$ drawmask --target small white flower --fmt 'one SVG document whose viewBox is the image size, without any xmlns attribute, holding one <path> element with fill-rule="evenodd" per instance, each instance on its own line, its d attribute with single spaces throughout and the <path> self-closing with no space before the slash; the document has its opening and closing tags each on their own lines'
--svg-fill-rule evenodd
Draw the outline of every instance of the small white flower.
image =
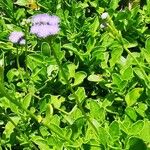
<svg viewBox="0 0 150 150">
<path fill-rule="evenodd" d="M 21 23 L 22 26 L 26 25 L 31 23 L 31 19 L 23 19 Z"/>
<path fill-rule="evenodd" d="M 100 28 L 103 29 L 107 27 L 108 26 L 107 22 L 103 22 L 100 24 Z"/>
<path fill-rule="evenodd" d="M 100 27 L 101 29 L 105 28 L 104 24 L 101 24 Z"/>
<path fill-rule="evenodd" d="M 107 18 L 109 14 L 106 12 L 105 12 L 101 15 L 101 19 L 103 19 L 103 20 Z"/>
<path fill-rule="evenodd" d="M 100 28 L 103 29 L 108 26 L 107 25 L 106 23 L 102 23 L 101 25 L 100 23 Z"/>
</svg>

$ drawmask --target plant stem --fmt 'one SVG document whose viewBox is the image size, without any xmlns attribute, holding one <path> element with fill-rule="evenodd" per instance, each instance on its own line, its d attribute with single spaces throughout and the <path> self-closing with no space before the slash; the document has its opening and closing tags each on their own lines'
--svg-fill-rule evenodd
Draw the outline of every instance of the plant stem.
<svg viewBox="0 0 150 150">
<path fill-rule="evenodd" d="M 28 25 L 26 25 L 25 28 L 25 69 L 27 72 L 27 57 L 28 43 L 28 38 L 27 40 L 28 32 Z"/>
<path fill-rule="evenodd" d="M 19 49 L 17 45 L 17 54 L 16 58 L 17 66 L 19 73 L 21 77 L 22 82 L 25 83 L 21 70 L 19 60 Z"/>
<path fill-rule="evenodd" d="M 97 137 L 99 137 L 99 134 L 97 129 L 90 119 L 84 111 L 82 106 L 77 95 L 75 93 L 71 85 L 70 84 L 68 79 L 60 62 L 58 56 L 57 58 L 57 54 L 54 47 L 53 49 L 52 46 L 51 47 L 53 51 L 53 54 L 55 58 L 60 70 L 65 81 L 68 87 L 75 98 L 76 102 L 76 103 L 78 107 L 81 111 L 86 120 L 87 120 L 94 130 L 96 134 Z"/>
<path fill-rule="evenodd" d="M 147 75 L 139 62 L 130 51 L 125 45 L 124 42 L 123 38 L 120 32 L 120 35 L 114 24 L 112 20 L 110 19 L 112 18 L 108 18 L 108 22 L 109 22 L 108 26 L 112 33 L 114 38 L 116 38 L 120 44 L 121 44 L 123 49 L 132 57 L 141 71 L 146 81 L 145 82 L 145 83 L 149 90 L 150 89 L 149 82 L 150 84 L 149 79 Z"/>
<path fill-rule="evenodd" d="M 146 79 L 148 88 L 150 88 L 148 82 L 149 84 L 149 79 L 147 75 L 142 67 L 139 62 L 133 55 L 129 50 L 128 48 L 127 48 L 123 45 L 124 50 L 134 59 L 141 71 L 145 78 Z"/>
<path fill-rule="evenodd" d="M 4 66 L 5 64 L 4 59 L 5 61 L 4 56 L 4 51 L 2 54 L 2 57 L 0 65 L 0 82 L 2 82 L 3 84 L 4 78 Z"/>
<path fill-rule="evenodd" d="M 0 84 L 0 92 L 2 96 L 6 97 L 9 101 L 13 103 L 17 106 L 23 110 L 33 118 L 37 121 L 38 121 L 37 117 L 24 107 L 21 103 L 17 101 L 17 99 L 11 97 L 8 93 L 8 92 L 5 91 L 5 88 L 1 82 Z"/>
<path fill-rule="evenodd" d="M 4 118 L 5 117 L 13 124 L 15 128 L 18 132 L 21 136 L 22 134 L 22 136 L 26 141 L 27 142 L 28 142 L 30 148 L 32 149 L 31 144 L 34 148 L 34 145 L 24 133 L 19 129 L 14 121 L 6 114 L 4 114 Z"/>
<path fill-rule="evenodd" d="M 17 49 L 17 57 L 16 58 L 18 70 L 20 68 L 19 59 L 19 50 L 18 45 L 16 51 Z"/>
<path fill-rule="evenodd" d="M 17 99 L 10 96 L 8 92 L 7 93 L 4 86 L 0 81 L 0 92 L 2 96 L 6 97 L 9 101 L 13 103 L 28 114 L 28 115 L 38 122 L 38 123 L 42 123 L 40 124 L 42 125 L 48 128 L 48 129 L 56 134 L 61 138 L 66 141 L 70 143 L 72 143 L 72 141 L 71 141 L 66 137 L 61 134 L 63 133 L 58 134 L 58 132 L 56 132 L 50 125 L 52 124 L 49 125 L 41 121 L 42 122 L 39 122 L 39 120 L 37 116 L 32 113 L 27 109 L 18 101 L 17 100 Z"/>
</svg>

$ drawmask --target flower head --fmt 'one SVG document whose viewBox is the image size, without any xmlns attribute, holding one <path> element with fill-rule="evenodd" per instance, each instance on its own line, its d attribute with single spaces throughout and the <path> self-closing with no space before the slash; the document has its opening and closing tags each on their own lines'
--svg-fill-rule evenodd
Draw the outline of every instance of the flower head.
<svg viewBox="0 0 150 150">
<path fill-rule="evenodd" d="M 38 25 L 42 24 L 55 25 L 59 23 L 60 21 L 59 17 L 55 16 L 51 16 L 47 14 L 40 14 L 33 16 L 31 20 L 31 23 L 32 21 L 33 25 L 38 24 Z"/>
<path fill-rule="evenodd" d="M 24 35 L 24 33 L 20 31 L 19 33 L 19 31 L 15 31 L 11 33 L 9 37 L 9 41 L 10 41 L 15 44 L 21 44 L 21 45 L 25 44 L 25 40 L 23 39 Z"/>
<path fill-rule="evenodd" d="M 31 33 L 36 35 L 37 36 L 41 38 L 45 38 L 51 35 L 54 35 L 58 33 L 60 29 L 59 28 L 59 24 L 58 24 L 60 21 L 59 17 L 55 16 L 51 16 L 47 14 L 40 14 L 33 16 L 31 20 L 32 24 L 30 31 Z"/>
<path fill-rule="evenodd" d="M 25 39 L 21 39 L 19 43 L 21 45 L 25 45 Z"/>
<path fill-rule="evenodd" d="M 59 17 L 55 16 L 50 16 L 49 21 L 49 22 L 51 25 L 55 25 L 59 23 L 60 21 Z"/>
<path fill-rule="evenodd" d="M 101 19 L 103 19 L 104 20 L 105 18 L 106 20 L 109 14 L 106 12 L 105 12 L 101 15 Z"/>
<path fill-rule="evenodd" d="M 40 14 L 33 16 L 31 20 L 32 23 L 35 24 L 42 22 L 47 22 L 49 18 L 49 15 L 47 14 Z"/>
</svg>

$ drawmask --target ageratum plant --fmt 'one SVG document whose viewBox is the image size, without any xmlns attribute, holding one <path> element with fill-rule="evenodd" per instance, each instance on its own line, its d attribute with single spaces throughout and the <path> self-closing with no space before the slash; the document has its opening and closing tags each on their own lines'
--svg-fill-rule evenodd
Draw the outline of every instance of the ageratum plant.
<svg viewBox="0 0 150 150">
<path fill-rule="evenodd" d="M 118 0 L 108 1 L 104 0 L 98 1 L 69 1 L 71 0 L 62 1 L 34 0 L 30 2 L 17 0 L 15 3 L 11 0 L 7 1 L 1 0 L 0 3 L 1 14 L 0 23 L 0 123 L 0 149 L 47 150 L 104 150 L 132 150 L 137 149 L 145 150 L 149 149 L 150 141 L 149 135 L 150 131 L 149 102 L 150 92 L 150 72 L 149 68 L 150 58 L 150 36 L 149 31 L 150 1 L 126 1 Z"/>
</svg>

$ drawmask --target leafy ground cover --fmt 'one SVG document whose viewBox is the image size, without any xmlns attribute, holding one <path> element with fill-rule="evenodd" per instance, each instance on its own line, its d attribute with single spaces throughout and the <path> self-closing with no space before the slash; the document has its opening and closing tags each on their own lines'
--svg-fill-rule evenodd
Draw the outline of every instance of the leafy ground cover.
<svg viewBox="0 0 150 150">
<path fill-rule="evenodd" d="M 77 150 L 150 150 L 150 55 L 150 0 L 123 0 L 54 0 L 40 0 L 36 1 L 30 0 L 0 0 L 0 87 L 0 150 Z"/>
</svg>

